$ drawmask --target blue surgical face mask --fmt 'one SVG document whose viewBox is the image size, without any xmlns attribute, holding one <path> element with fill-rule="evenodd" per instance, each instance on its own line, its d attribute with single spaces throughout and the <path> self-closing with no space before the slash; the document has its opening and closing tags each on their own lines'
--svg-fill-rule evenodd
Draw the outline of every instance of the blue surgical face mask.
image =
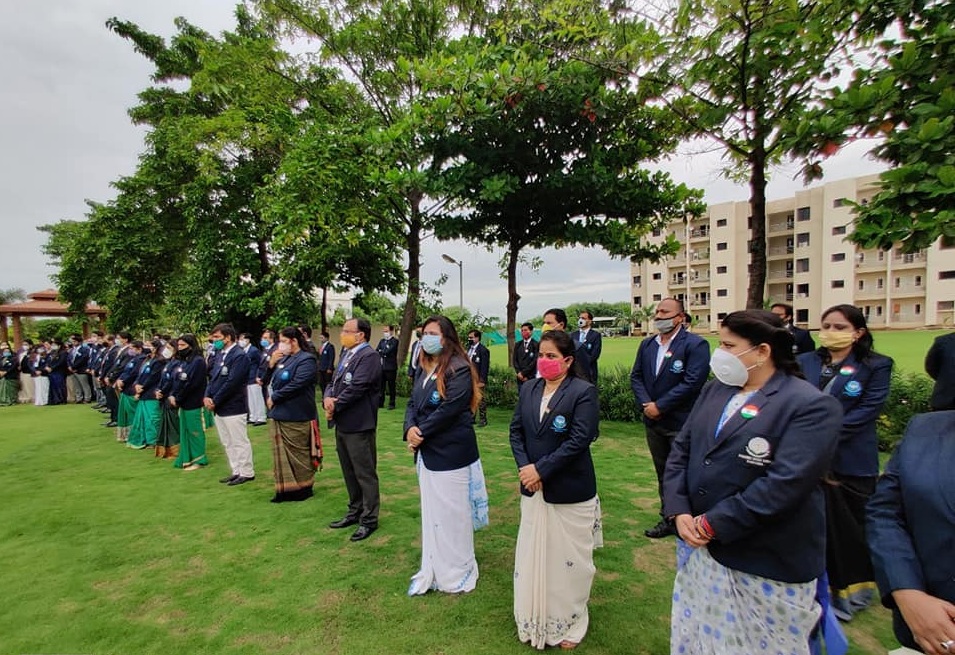
<svg viewBox="0 0 955 655">
<path fill-rule="evenodd" d="M 261 339 L 260 344 L 263 348 L 267 348 L 271 345 L 269 341 L 266 339 Z"/>
<path fill-rule="evenodd" d="M 421 344 L 424 351 L 430 355 L 435 355 L 440 353 L 443 349 L 440 335 L 424 334 L 421 339 Z"/>
</svg>

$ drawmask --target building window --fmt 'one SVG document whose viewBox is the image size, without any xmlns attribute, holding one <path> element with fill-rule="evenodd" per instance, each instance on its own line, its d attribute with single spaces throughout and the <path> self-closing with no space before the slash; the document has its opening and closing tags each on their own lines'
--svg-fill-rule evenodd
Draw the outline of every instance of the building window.
<svg viewBox="0 0 955 655">
<path fill-rule="evenodd" d="M 717 292 L 717 297 L 727 297 L 728 295 L 728 290 L 726 289 L 718 289 Z"/>
<path fill-rule="evenodd" d="M 847 229 L 845 225 L 832 228 L 832 235 L 837 236 L 844 235 L 847 233 Z"/>
<path fill-rule="evenodd" d="M 919 287 L 923 286 L 922 285 L 922 277 L 921 275 L 917 275 L 914 279 L 914 286 Z"/>
<path fill-rule="evenodd" d="M 633 304 L 638 307 L 642 305 L 642 297 L 640 296 L 634 296 L 633 299 Z"/>
<path fill-rule="evenodd" d="M 876 308 L 876 315 L 877 317 L 881 317 L 883 313 L 883 308 L 881 305 L 877 305 Z"/>
<path fill-rule="evenodd" d="M 797 273 L 804 273 L 809 272 L 809 258 L 801 258 L 796 260 L 796 265 L 795 269 Z"/>
<path fill-rule="evenodd" d="M 656 228 L 652 231 L 652 235 L 655 237 L 660 237 L 662 233 L 662 229 L 660 228 Z"/>
<path fill-rule="evenodd" d="M 946 280 L 955 279 L 955 270 L 950 270 L 946 271 L 939 271 L 939 280 Z"/>
<path fill-rule="evenodd" d="M 950 249 L 955 248 L 955 237 L 943 236 L 941 237 L 940 246 L 941 249 Z"/>
<path fill-rule="evenodd" d="M 883 250 L 879 250 L 877 259 L 880 262 L 884 261 L 885 253 Z"/>
<path fill-rule="evenodd" d="M 657 272 L 652 274 L 653 281 L 654 280 L 662 280 L 662 274 L 661 272 Z"/>
<path fill-rule="evenodd" d="M 901 286 L 901 278 L 897 276 L 894 280 L 894 285 L 896 289 L 900 288 Z"/>
<path fill-rule="evenodd" d="M 797 209 L 797 221 L 808 221 L 810 218 L 810 207 L 802 207 Z"/>
<path fill-rule="evenodd" d="M 845 206 L 849 203 L 848 202 L 846 198 L 838 198 L 833 201 L 833 208 L 840 208 Z"/>
<path fill-rule="evenodd" d="M 716 269 L 716 273 L 719 274 L 726 274 L 727 272 L 727 266 L 717 266 Z"/>
<path fill-rule="evenodd" d="M 753 217 L 748 215 L 747 220 L 747 229 L 753 229 Z"/>
<path fill-rule="evenodd" d="M 721 243 L 717 243 L 717 250 L 720 251 L 726 251 L 729 245 L 725 242 L 719 242 Z"/>
<path fill-rule="evenodd" d="M 834 289 L 841 289 L 845 288 L 845 281 L 843 280 L 832 280 L 831 283 L 831 287 Z"/>
<path fill-rule="evenodd" d="M 726 312 L 721 312 L 717 314 L 718 321 L 722 321 L 726 318 L 727 314 Z"/>
<path fill-rule="evenodd" d="M 831 261 L 834 262 L 842 262 L 846 260 L 846 254 L 844 253 L 834 253 L 831 257 Z"/>
<path fill-rule="evenodd" d="M 946 301 L 937 301 L 937 311 L 951 311 L 955 310 L 955 301 L 951 300 Z"/>
<path fill-rule="evenodd" d="M 797 240 L 796 244 L 798 248 L 799 247 L 809 246 L 810 242 L 810 235 L 807 231 L 807 233 L 801 233 L 797 235 Z"/>
<path fill-rule="evenodd" d="M 883 289 L 884 285 L 884 281 L 881 277 L 876 279 L 876 286 L 878 290 L 879 290 Z"/>
<path fill-rule="evenodd" d="M 858 290 L 860 291 L 864 291 L 865 285 L 865 284 L 864 280 L 859 280 L 858 283 Z"/>
<path fill-rule="evenodd" d="M 726 227 L 727 225 L 727 219 L 718 219 L 716 225 L 718 227 Z"/>
<path fill-rule="evenodd" d="M 809 309 L 797 309 L 795 318 L 797 323 L 807 323 L 809 320 Z"/>
<path fill-rule="evenodd" d="M 653 294 L 653 300 L 654 302 L 658 302 L 662 300 L 662 295 L 660 294 Z"/>
<path fill-rule="evenodd" d="M 637 275 L 638 276 L 633 276 L 633 284 L 638 287 L 641 283 L 641 276 Z"/>
<path fill-rule="evenodd" d="M 917 302 L 914 306 L 914 311 L 915 315 L 920 315 L 921 313 L 921 304 Z"/>
<path fill-rule="evenodd" d="M 804 283 L 806 284 L 801 284 L 797 285 L 797 294 L 803 297 L 808 297 L 809 291 L 809 283 Z"/>
</svg>

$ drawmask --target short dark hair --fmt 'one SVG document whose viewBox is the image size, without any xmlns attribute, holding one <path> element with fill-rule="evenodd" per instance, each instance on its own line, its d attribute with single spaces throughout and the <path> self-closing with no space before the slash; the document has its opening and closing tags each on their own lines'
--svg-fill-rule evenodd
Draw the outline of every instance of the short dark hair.
<svg viewBox="0 0 955 655">
<path fill-rule="evenodd" d="M 123 339 L 128 342 L 132 339 L 132 335 L 127 331 L 119 331 L 117 334 L 118 337 Z"/>
<path fill-rule="evenodd" d="M 522 323 L 520 327 L 522 328 L 526 327 L 530 329 L 533 332 L 535 328 L 533 324 L 529 322 L 524 322 L 526 323 Z"/>
<path fill-rule="evenodd" d="M 667 301 L 671 301 L 677 304 L 679 314 L 685 316 L 686 314 L 684 302 L 680 299 L 675 297 L 667 297 L 659 302 Z"/>
<path fill-rule="evenodd" d="M 104 335 L 105 334 L 101 331 L 99 330 L 95 330 L 91 333 L 94 335 L 102 338 Z"/>
<path fill-rule="evenodd" d="M 564 325 L 565 330 L 568 324 L 566 312 L 560 308 L 553 308 L 544 312 L 543 316 L 545 317 L 549 314 L 554 316 L 556 321 Z"/>
<path fill-rule="evenodd" d="M 330 338 L 329 332 L 326 330 L 324 330 L 321 332 L 321 336 L 325 337 L 326 340 L 329 340 Z"/>
<path fill-rule="evenodd" d="M 593 314 L 588 310 L 583 310 L 579 312 L 579 314 L 586 315 L 588 319 L 588 320 L 593 321 Z"/>
<path fill-rule="evenodd" d="M 250 340 L 251 342 L 252 338 L 252 335 L 247 332 L 243 332 L 239 334 L 239 338 L 244 338 Z"/>
<path fill-rule="evenodd" d="M 277 341 L 277 335 L 276 331 L 270 328 L 267 328 L 262 331 L 262 334 L 268 334 L 271 341 Z"/>
<path fill-rule="evenodd" d="M 372 329 L 370 323 L 367 319 L 363 318 L 355 318 L 358 330 L 364 334 L 366 342 L 370 342 Z"/>
<path fill-rule="evenodd" d="M 784 311 L 784 316 L 792 319 L 793 315 L 794 309 L 792 305 L 785 303 L 780 302 L 778 303 L 774 303 L 771 307 L 771 309 L 780 308 Z"/>
<path fill-rule="evenodd" d="M 477 336 L 481 340 L 482 334 L 481 330 L 473 329 L 468 332 L 469 337 L 473 336 Z"/>
<path fill-rule="evenodd" d="M 237 336 L 235 328 L 229 323 L 221 323 L 214 326 L 210 333 L 220 333 L 223 337 L 227 337 L 234 341 L 235 341 Z"/>
<path fill-rule="evenodd" d="M 299 324 L 298 328 L 305 336 L 308 339 L 310 339 L 312 335 L 312 329 L 308 325 L 304 324 Z"/>
</svg>

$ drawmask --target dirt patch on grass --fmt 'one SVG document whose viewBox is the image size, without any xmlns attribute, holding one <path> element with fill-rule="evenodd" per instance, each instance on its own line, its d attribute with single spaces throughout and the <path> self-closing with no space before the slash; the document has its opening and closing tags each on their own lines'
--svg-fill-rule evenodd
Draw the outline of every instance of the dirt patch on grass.
<svg viewBox="0 0 955 655">
<path fill-rule="evenodd" d="M 675 566 L 675 548 L 672 538 L 655 542 L 633 549 L 632 562 L 634 569 L 653 575 L 658 575 L 664 573 L 669 574 Z"/>
</svg>

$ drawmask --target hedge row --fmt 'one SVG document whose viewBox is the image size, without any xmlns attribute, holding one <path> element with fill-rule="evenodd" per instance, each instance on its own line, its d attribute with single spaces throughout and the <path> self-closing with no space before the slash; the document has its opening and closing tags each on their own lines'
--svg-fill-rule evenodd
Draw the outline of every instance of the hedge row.
<svg viewBox="0 0 955 655">
<path fill-rule="evenodd" d="M 893 371 L 890 394 L 877 425 L 880 450 L 890 451 L 899 441 L 907 423 L 915 414 L 928 411 L 933 382 L 926 375 Z M 629 378 L 630 370 L 621 366 L 617 366 L 609 370 L 601 370 L 599 389 L 602 420 L 637 422 L 638 417 Z M 489 407 L 515 408 L 518 394 L 516 380 L 511 370 L 492 366 L 485 392 Z M 398 390 L 403 397 L 410 395 L 409 379 L 400 375 Z"/>
</svg>

